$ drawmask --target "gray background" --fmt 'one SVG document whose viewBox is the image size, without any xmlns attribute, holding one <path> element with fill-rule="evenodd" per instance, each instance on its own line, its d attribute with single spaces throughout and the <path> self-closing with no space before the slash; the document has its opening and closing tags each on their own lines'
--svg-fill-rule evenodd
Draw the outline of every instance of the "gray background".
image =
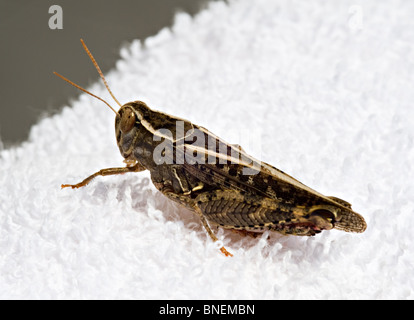
<svg viewBox="0 0 414 320">
<path fill-rule="evenodd" d="M 42 117 L 59 111 L 61 107 L 77 94 L 74 89 L 52 74 L 53 71 L 57 71 L 83 87 L 87 86 L 99 78 L 91 62 L 81 47 L 79 39 L 83 38 L 96 57 L 104 73 L 113 68 L 118 57 L 119 48 L 135 39 L 142 39 L 155 34 L 164 27 L 172 24 L 176 11 L 184 11 L 193 15 L 206 6 L 210 0 L 129 0 L 106 1 L 90 0 L 85 1 L 61 0 L 54 1 L 40 0 L 0 0 L 0 38 L 1 42 L 0 77 L 0 95 L 1 99 L 0 118 L 0 149 L 2 142 L 7 148 L 27 139 L 30 127 Z M 49 30 L 48 22 L 50 17 L 49 7 L 55 4 L 63 8 L 63 30 Z"/>
</svg>

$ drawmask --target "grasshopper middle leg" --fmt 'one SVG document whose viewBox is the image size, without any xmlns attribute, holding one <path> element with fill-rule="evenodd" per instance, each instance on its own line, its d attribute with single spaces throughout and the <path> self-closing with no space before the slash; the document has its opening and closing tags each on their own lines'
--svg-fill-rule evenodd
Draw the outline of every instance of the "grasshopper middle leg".
<svg viewBox="0 0 414 320">
<path fill-rule="evenodd" d="M 182 205 L 184 205 L 188 208 L 193 210 L 199 217 L 205 229 L 210 237 L 215 243 L 218 239 L 210 227 L 207 220 L 204 215 L 202 211 L 198 205 L 197 198 L 193 199 L 188 195 L 177 194 L 173 192 L 163 191 L 163 194 Z M 233 256 L 224 246 L 219 249 L 226 256 Z M 208 193 L 206 191 L 203 195 Z"/>
</svg>

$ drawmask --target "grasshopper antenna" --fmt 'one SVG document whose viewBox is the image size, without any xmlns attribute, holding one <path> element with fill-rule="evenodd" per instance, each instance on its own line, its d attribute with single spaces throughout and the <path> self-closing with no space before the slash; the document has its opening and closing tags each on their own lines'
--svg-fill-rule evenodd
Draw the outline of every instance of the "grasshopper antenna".
<svg viewBox="0 0 414 320">
<path fill-rule="evenodd" d="M 92 54 L 84 42 L 83 39 L 80 39 L 81 42 L 84 49 L 93 63 L 100 76 L 103 81 L 105 86 L 112 97 L 119 106 L 122 107 L 122 106 L 119 102 L 115 97 L 111 91 L 103 74 L 100 68 L 97 63 Z"/>
<path fill-rule="evenodd" d="M 115 114 L 119 115 L 117 111 L 112 107 L 106 101 L 99 97 L 95 95 L 83 88 L 73 82 L 61 75 L 56 72 L 52 72 L 56 75 L 73 86 L 86 93 L 98 99 L 106 104 L 111 110 L 115 112 Z"/>
</svg>

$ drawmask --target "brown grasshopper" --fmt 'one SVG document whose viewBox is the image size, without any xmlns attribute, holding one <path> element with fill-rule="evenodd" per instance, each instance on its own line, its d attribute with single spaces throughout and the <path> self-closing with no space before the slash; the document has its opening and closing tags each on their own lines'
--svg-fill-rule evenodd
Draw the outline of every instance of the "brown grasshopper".
<svg viewBox="0 0 414 320">
<path fill-rule="evenodd" d="M 59 74 L 54 73 L 79 89 L 103 101 L 116 113 L 115 128 L 117 144 L 126 164 L 124 167 L 102 169 L 75 185 L 63 184 L 62 188 L 70 187 L 77 188 L 85 186 L 96 177 L 149 170 L 152 181 L 156 188 L 169 198 L 188 208 L 198 215 L 204 227 L 213 241 L 218 240 L 211 228 L 210 223 L 226 229 L 231 229 L 243 234 L 254 235 L 265 230 L 275 231 L 289 235 L 313 236 L 323 230 L 338 229 L 350 232 L 364 232 L 367 226 L 363 216 L 353 211 L 349 203 L 338 198 L 324 196 L 271 165 L 261 162 L 245 153 L 241 147 L 229 144 L 206 129 L 189 121 L 150 109 L 143 101 L 135 101 L 121 105 L 112 93 L 98 65 L 81 38 L 82 45 L 94 64 L 110 94 L 120 106 L 118 113 L 105 101 L 85 90 Z M 220 250 L 227 256 L 231 255 L 223 246 Z"/>
</svg>

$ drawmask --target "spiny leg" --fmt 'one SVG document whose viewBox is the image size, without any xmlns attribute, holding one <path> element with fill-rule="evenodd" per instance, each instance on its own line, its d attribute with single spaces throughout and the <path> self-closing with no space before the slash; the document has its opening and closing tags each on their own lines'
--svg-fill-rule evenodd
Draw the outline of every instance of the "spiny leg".
<svg viewBox="0 0 414 320">
<path fill-rule="evenodd" d="M 77 184 L 73 185 L 67 184 L 62 184 L 61 187 L 62 189 L 67 187 L 71 187 L 72 189 L 77 188 L 79 188 L 87 185 L 91 181 L 98 176 L 104 176 L 122 174 L 130 172 L 139 172 L 145 170 L 143 166 L 138 163 L 133 166 L 122 167 L 116 168 L 111 168 L 103 169 L 99 171 L 88 177 L 81 182 Z"/>
<path fill-rule="evenodd" d="M 254 238 L 256 238 L 262 234 L 263 233 L 258 232 L 250 231 L 242 229 L 241 230 L 235 229 L 231 229 L 229 230 L 233 232 L 242 236 L 248 236 Z"/>
</svg>

